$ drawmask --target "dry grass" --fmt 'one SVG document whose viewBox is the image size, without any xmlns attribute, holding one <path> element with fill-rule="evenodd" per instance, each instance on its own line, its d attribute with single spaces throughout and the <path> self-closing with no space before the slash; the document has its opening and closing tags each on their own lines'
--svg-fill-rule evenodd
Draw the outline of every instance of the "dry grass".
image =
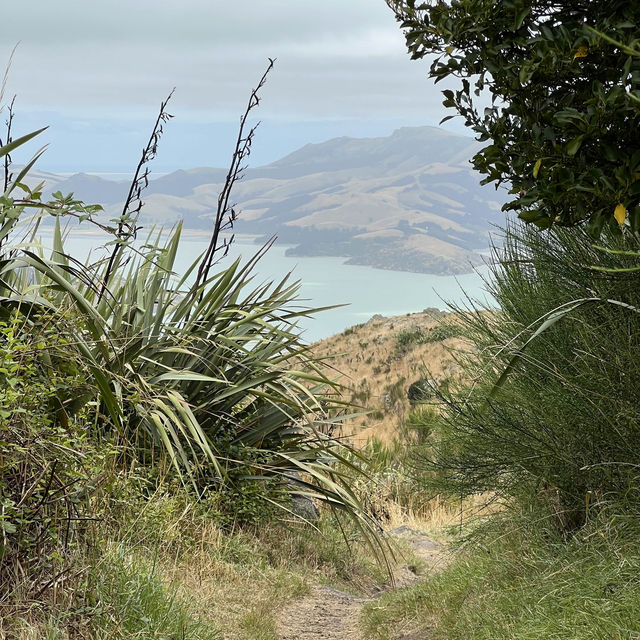
<svg viewBox="0 0 640 640">
<path fill-rule="evenodd" d="M 233 535 L 223 534 L 213 525 L 202 527 L 196 542 L 188 552 L 184 549 L 160 553 L 159 569 L 165 581 L 176 588 L 181 599 L 190 603 L 194 616 L 220 629 L 223 638 L 231 640 L 276 640 L 276 619 L 278 612 L 289 602 L 308 594 L 313 584 L 326 584 L 352 593 L 369 593 L 374 586 L 387 582 L 388 577 L 383 568 L 377 565 L 370 550 L 364 544 L 353 542 L 347 547 L 338 529 L 328 521 L 322 521 L 318 532 L 308 527 L 285 528 L 278 526 L 268 526 L 252 532 L 240 532 Z M 416 511 L 401 507 L 387 499 L 385 505 L 388 515 L 384 529 L 392 529 L 404 525 L 427 533 L 440 540 L 446 540 L 445 528 L 460 523 L 460 506 L 435 499 Z M 463 519 L 467 518 L 478 501 L 466 501 L 463 505 Z M 397 550 L 396 561 L 407 562 L 407 550 L 401 546 Z"/>
<path fill-rule="evenodd" d="M 189 549 L 181 545 L 172 552 L 168 549 L 156 554 L 155 561 L 163 580 L 176 590 L 180 599 L 189 603 L 194 617 L 220 630 L 223 638 L 230 640 L 277 640 L 275 622 L 278 611 L 288 602 L 308 594 L 312 585 L 320 583 L 358 592 L 385 581 L 386 577 L 383 568 L 377 565 L 366 545 L 356 542 L 347 547 L 338 528 L 331 521 L 322 519 L 317 530 L 305 525 L 289 526 L 267 525 L 255 530 L 224 534 L 213 524 L 202 526 L 195 534 L 194 542 Z"/>
<path fill-rule="evenodd" d="M 391 444 L 397 437 L 400 429 L 410 410 L 410 405 L 407 394 L 410 385 L 427 375 L 439 383 L 460 378 L 460 371 L 451 354 L 451 349 L 465 349 L 465 343 L 457 337 L 426 343 L 400 344 L 398 337 L 404 332 L 416 330 L 426 335 L 441 325 L 444 319 L 451 321 L 450 315 L 436 310 L 426 310 L 422 312 L 387 318 L 375 316 L 365 324 L 355 326 L 342 333 L 316 343 L 315 348 L 322 355 L 335 354 L 330 361 L 341 381 L 347 388 L 346 396 L 362 407 L 363 412 L 369 412 L 346 421 L 343 426 L 343 434 L 351 436 L 356 444 L 364 444 L 374 436 L 386 444 Z"/>
</svg>

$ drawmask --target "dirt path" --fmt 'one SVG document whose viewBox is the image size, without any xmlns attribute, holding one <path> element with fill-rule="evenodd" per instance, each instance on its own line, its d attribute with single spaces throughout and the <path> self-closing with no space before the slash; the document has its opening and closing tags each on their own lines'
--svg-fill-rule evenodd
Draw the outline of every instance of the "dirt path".
<svg viewBox="0 0 640 640">
<path fill-rule="evenodd" d="M 395 585 L 381 591 L 374 597 L 359 597 L 326 587 L 315 586 L 308 596 L 289 605 L 282 611 L 278 619 L 277 629 L 279 640 L 364 640 L 358 627 L 363 606 L 391 588 L 396 589 L 407 586 L 420 579 L 408 564 L 399 564 L 394 571 Z M 435 568 L 441 557 L 441 548 L 424 533 L 403 526 L 388 532 L 390 536 L 397 538 L 411 545 L 419 559 L 430 568 Z"/>
</svg>

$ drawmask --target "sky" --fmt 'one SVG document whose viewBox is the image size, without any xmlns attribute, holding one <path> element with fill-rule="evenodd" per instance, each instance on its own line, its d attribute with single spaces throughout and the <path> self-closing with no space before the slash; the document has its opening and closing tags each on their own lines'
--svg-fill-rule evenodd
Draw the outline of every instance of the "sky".
<svg viewBox="0 0 640 640">
<path fill-rule="evenodd" d="M 137 163 L 163 99 L 176 87 L 168 111 L 175 116 L 167 125 L 152 171 L 159 173 L 199 166 L 227 166 L 240 117 L 252 88 L 262 74 L 270 57 L 277 61 L 262 94 L 262 102 L 256 114 L 261 121 L 249 163 L 255 167 L 275 160 L 306 144 L 341 136 L 366 137 L 387 135 L 400 126 L 437 125 L 445 114 L 439 89 L 427 77 L 428 62 L 410 60 L 399 28 L 384 0 L 180 0 L 29 0 L 29 12 L 17 1 L 3 8 L 3 23 L 11 26 L 0 39 L 0 60 L 5 67 L 16 44 L 3 102 L 16 95 L 14 137 L 46 125 L 50 127 L 37 141 L 50 145 L 38 166 L 44 170 L 60 172 L 131 172 Z M 462 132 L 461 125 L 454 118 L 446 127 Z"/>
</svg>

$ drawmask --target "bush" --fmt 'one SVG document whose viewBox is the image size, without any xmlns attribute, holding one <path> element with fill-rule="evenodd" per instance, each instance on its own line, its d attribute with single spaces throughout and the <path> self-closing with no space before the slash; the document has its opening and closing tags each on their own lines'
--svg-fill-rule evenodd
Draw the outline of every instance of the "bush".
<svg viewBox="0 0 640 640">
<path fill-rule="evenodd" d="M 321 359 L 310 353 L 297 322 L 313 310 L 297 306 L 298 285 L 285 276 L 280 282 L 255 283 L 255 267 L 270 245 L 245 262 L 238 259 L 215 272 L 230 243 L 220 235 L 231 230 L 236 217 L 229 195 L 250 150 L 254 130 L 243 133 L 243 118 L 228 177 L 222 189 L 208 250 L 178 277 L 175 262 L 180 240 L 181 224 L 166 238 L 159 232 L 151 232 L 144 243 L 138 239 L 138 218 L 148 174 L 147 163 L 154 157 L 164 123 L 169 119 L 164 101 L 134 178 L 120 217 L 107 222 L 99 205 L 88 205 L 57 192 L 48 203 L 42 200 L 42 186 L 30 188 L 29 172 L 40 153 L 15 174 L 7 169 L 0 207 L 0 439 L 0 600 L 7 593 L 24 602 L 39 602 L 51 587 L 56 593 L 70 574 L 66 556 L 87 519 L 103 517 L 90 508 L 108 510 L 116 500 L 113 484 L 101 504 L 92 504 L 91 491 L 114 470 L 123 475 L 138 473 L 154 486 L 190 485 L 193 501 L 213 502 L 223 523 L 259 523 L 272 516 L 274 501 L 286 508 L 297 495 L 316 499 L 346 513 L 363 533 L 380 545 L 373 523 L 366 517 L 349 485 L 351 478 L 338 464 L 352 449 L 330 434 L 347 404 L 339 396 L 339 386 L 322 372 Z M 66 252 L 63 223 L 69 219 L 99 227 L 110 256 L 104 260 L 83 263 Z M 52 253 L 46 256 L 36 235 L 42 221 L 55 216 Z M 41 129 L 0 147 L 2 158 L 39 134 Z M 260 102 L 254 90 L 246 113 Z"/>
<path fill-rule="evenodd" d="M 487 491 L 514 496 L 541 493 L 547 496 L 563 528 L 583 524 L 594 504 L 603 501 L 640 502 L 638 475 L 638 433 L 640 429 L 637 394 L 640 383 L 640 293 L 637 272 L 624 270 L 637 266 L 638 237 L 603 235 L 604 248 L 594 247 L 585 231 L 556 229 L 547 235 L 515 225 L 507 229 L 504 248 L 496 252 L 489 289 L 502 311 L 489 313 L 476 309 L 460 314 L 468 338 L 478 346 L 475 354 L 468 354 L 463 363 L 474 386 L 455 393 L 440 392 L 447 409 L 438 424 L 435 451 L 429 462 L 440 472 L 433 477 L 434 489 L 459 495 Z"/>
<path fill-rule="evenodd" d="M 428 378 L 420 378 L 409 386 L 407 393 L 407 397 L 411 405 L 414 405 L 428 402 L 436 396 L 433 388 L 437 383 L 433 380 Z"/>
<path fill-rule="evenodd" d="M 396 335 L 396 339 L 398 346 L 405 349 L 412 345 L 429 344 L 437 342 L 441 342 L 447 339 L 461 336 L 461 328 L 456 323 L 450 322 L 441 322 L 435 326 L 425 329 L 418 327 L 413 327 L 401 330 Z"/>
<path fill-rule="evenodd" d="M 166 241 L 157 233 L 139 248 L 120 243 L 115 260 L 84 265 L 66 254 L 60 224 L 55 225 L 54 250 L 49 259 L 5 236 L 6 260 L 0 260 L 0 295 L 4 296 L 0 311 L 26 299 L 24 306 L 70 314 L 69 335 L 85 365 L 83 379 L 90 381 L 90 393 L 70 392 L 76 401 L 67 405 L 66 413 L 90 411 L 99 434 L 122 444 L 120 467 L 143 466 L 152 467 L 158 477 L 177 476 L 195 486 L 201 494 L 226 492 L 232 521 L 235 517 L 233 501 L 242 496 L 242 520 L 264 517 L 263 501 L 301 492 L 332 504 L 361 520 L 361 514 L 345 479 L 334 472 L 335 462 L 350 446 L 330 436 L 333 423 L 346 404 L 338 395 L 339 385 L 328 378 L 302 338 L 296 321 L 311 310 L 294 308 L 298 286 L 286 277 L 280 282 L 254 285 L 254 268 L 267 246 L 243 265 L 239 259 L 199 283 L 175 276 L 175 259 L 180 239 L 180 225 Z M 303 471 L 311 477 L 310 483 L 292 487 L 286 473 Z M 192 274 L 204 264 L 200 258 L 188 270 Z M 35 234 L 28 221 L 19 233 Z M 109 283 L 104 289 L 94 283 Z"/>
<path fill-rule="evenodd" d="M 575 2 L 468 0 L 421 2 L 414 0 L 387 0 L 403 29 L 412 59 L 431 59 L 429 76 L 437 82 L 447 79 L 443 105 L 454 110 L 482 143 L 472 162 L 485 177 L 482 183 L 509 184 L 510 201 L 502 208 L 515 211 L 522 219 L 546 229 L 554 225 L 575 225 L 587 220 L 591 233 L 597 237 L 604 225 L 617 234 L 626 219 L 636 233 L 640 228 L 639 156 L 636 152 L 640 145 L 640 59 L 637 35 L 640 22 L 640 5 L 626 0 L 592 0 L 586 3 Z"/>
<path fill-rule="evenodd" d="M 430 442 L 433 431 L 433 424 L 437 421 L 438 415 L 437 411 L 432 407 L 423 405 L 412 410 L 409 414 L 403 426 L 402 431 L 403 439 L 409 443 L 416 445 L 426 445 Z"/>
<path fill-rule="evenodd" d="M 407 347 L 413 344 L 422 344 L 424 340 L 425 334 L 421 327 L 412 327 L 399 331 L 396 335 L 397 344 L 401 347 Z"/>
<path fill-rule="evenodd" d="M 92 438 L 85 412 L 74 413 L 72 406 L 90 390 L 86 373 L 73 346 L 63 337 L 66 318 L 56 315 L 31 313 L 26 315 L 5 309 L 4 319 L 0 320 L 0 573 L 0 601 L 16 601 L 27 594 L 31 600 L 46 597 L 49 590 L 55 587 L 55 577 L 69 571 L 68 557 L 76 546 L 82 542 L 82 533 L 94 514 L 91 505 L 91 495 L 108 476 L 110 450 L 97 444 Z"/>
</svg>

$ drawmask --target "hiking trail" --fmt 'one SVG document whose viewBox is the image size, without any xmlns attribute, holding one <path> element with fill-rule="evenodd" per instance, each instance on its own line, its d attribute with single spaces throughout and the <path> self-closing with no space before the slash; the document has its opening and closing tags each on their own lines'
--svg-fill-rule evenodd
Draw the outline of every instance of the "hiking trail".
<svg viewBox="0 0 640 640">
<path fill-rule="evenodd" d="M 374 600 L 384 593 L 408 586 L 422 579 L 409 564 L 402 563 L 395 566 L 393 584 L 380 589 L 374 594 L 363 596 L 352 595 L 329 587 L 316 585 L 309 595 L 288 605 L 281 611 L 277 621 L 277 631 L 279 640 L 363 640 L 359 625 L 362 610 L 365 604 Z M 436 570 L 442 561 L 443 555 L 441 546 L 425 534 L 407 526 L 402 526 L 387 532 L 388 535 L 403 541 L 412 547 L 418 559 L 425 563 L 427 572 Z M 410 640 L 413 634 L 402 636 L 405 640 Z"/>
</svg>

